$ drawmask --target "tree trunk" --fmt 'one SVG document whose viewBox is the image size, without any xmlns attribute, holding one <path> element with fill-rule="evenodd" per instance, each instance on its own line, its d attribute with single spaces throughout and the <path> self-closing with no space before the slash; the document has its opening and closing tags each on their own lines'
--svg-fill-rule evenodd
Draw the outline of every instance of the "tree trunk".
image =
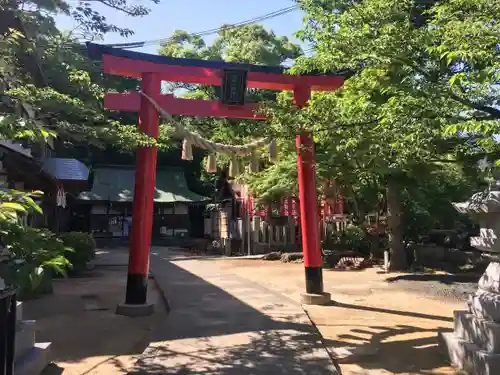
<svg viewBox="0 0 500 375">
<path fill-rule="evenodd" d="M 387 204 L 387 225 L 389 240 L 389 248 L 390 252 L 389 267 L 389 271 L 402 271 L 407 269 L 407 262 L 403 239 L 403 232 L 401 222 L 401 214 L 402 216 L 400 193 L 400 189 L 394 176 L 388 176 L 386 188 Z"/>
<path fill-rule="evenodd" d="M 356 221 L 357 222 L 363 222 L 365 218 L 361 211 L 356 195 L 356 194 L 352 186 L 349 186 L 349 189 L 351 194 L 353 205 L 353 209 Z"/>
</svg>

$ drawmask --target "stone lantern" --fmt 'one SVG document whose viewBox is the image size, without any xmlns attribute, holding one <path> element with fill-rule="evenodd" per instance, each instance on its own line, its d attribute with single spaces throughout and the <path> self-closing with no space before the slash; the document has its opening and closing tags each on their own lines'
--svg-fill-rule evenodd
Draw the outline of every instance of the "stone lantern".
<svg viewBox="0 0 500 375">
<path fill-rule="evenodd" d="M 441 343 L 447 350 L 451 363 L 456 367 L 467 372 L 472 375 L 500 375 L 500 235 L 500 181 L 498 181 L 485 192 L 475 194 L 466 202 L 452 204 L 458 212 L 472 216 L 480 222 L 480 236 L 471 238 L 471 245 L 485 254 L 491 261 L 478 283 L 478 290 L 469 296 L 466 309 L 454 312 L 454 331 L 449 333 L 439 333 Z"/>
</svg>

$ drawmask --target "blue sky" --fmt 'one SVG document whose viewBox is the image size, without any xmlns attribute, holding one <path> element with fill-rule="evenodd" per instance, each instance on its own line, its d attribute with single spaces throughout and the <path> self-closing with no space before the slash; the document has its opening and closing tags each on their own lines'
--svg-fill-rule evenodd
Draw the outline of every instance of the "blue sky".
<svg viewBox="0 0 500 375">
<path fill-rule="evenodd" d="M 169 37 L 173 31 L 181 29 L 190 32 L 198 32 L 217 27 L 223 24 L 228 24 L 251 19 L 295 4 L 290 0 L 233 0 L 160 0 L 160 4 L 151 4 L 152 12 L 147 16 L 140 18 L 134 18 L 112 9 L 101 6 L 95 8 L 110 21 L 118 26 L 130 28 L 135 31 L 135 35 L 126 39 L 116 35 L 107 35 L 103 43 L 120 43 L 159 39 Z M 293 39 L 293 34 L 302 27 L 302 15 L 299 10 L 260 23 L 267 28 L 274 30 L 277 35 L 285 35 Z M 70 18 L 63 16 L 58 16 L 56 20 L 59 27 L 63 29 L 72 29 L 75 25 Z M 155 53 L 158 47 L 153 45 L 136 50 L 143 52 Z M 70 4 L 77 6 L 79 0 L 69 0 Z M 210 42 L 213 37 L 205 37 L 206 42 Z M 141 0 L 140 4 L 145 4 L 147 0 Z"/>
</svg>

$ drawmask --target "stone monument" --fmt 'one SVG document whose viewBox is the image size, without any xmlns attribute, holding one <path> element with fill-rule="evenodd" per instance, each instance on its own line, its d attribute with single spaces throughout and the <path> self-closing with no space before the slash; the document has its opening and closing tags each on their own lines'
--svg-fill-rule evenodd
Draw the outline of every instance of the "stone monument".
<svg viewBox="0 0 500 375">
<path fill-rule="evenodd" d="M 478 283 L 478 290 L 469 297 L 466 310 L 454 311 L 454 332 L 439 334 L 441 343 L 447 350 L 451 363 L 456 367 L 472 375 L 500 375 L 500 234 L 500 181 L 496 181 L 487 191 L 474 194 L 467 202 L 459 203 L 453 203 L 454 208 L 461 213 L 471 215 L 479 221 L 480 227 L 480 237 L 471 237 L 471 245 L 485 254 L 491 261 Z"/>
</svg>

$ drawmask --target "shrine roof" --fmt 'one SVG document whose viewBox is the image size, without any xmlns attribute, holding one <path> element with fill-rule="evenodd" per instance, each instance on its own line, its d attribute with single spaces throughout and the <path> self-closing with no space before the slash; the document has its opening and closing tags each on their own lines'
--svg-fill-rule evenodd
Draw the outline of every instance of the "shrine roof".
<svg viewBox="0 0 500 375">
<path fill-rule="evenodd" d="M 107 167 L 105 168 L 94 168 L 93 186 L 91 190 L 80 193 L 77 199 L 81 201 L 99 201 L 122 202 L 132 202 L 135 183 L 135 169 L 123 167 Z M 200 202 L 210 199 L 193 192 L 188 188 L 184 173 L 181 169 L 173 168 L 159 169 L 157 172 L 155 186 L 154 201 L 158 203 L 189 203 Z"/>
<path fill-rule="evenodd" d="M 89 170 L 85 164 L 76 159 L 72 158 L 47 158 L 43 164 L 43 170 L 58 180 L 63 181 L 87 181 L 89 176 Z"/>
</svg>

